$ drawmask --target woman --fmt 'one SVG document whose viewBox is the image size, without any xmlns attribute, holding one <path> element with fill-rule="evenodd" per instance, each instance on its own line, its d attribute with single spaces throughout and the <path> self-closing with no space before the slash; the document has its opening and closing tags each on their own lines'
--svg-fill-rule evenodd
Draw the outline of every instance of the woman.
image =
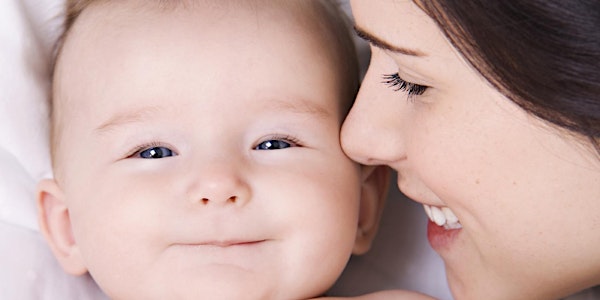
<svg viewBox="0 0 600 300">
<path fill-rule="evenodd" d="M 370 65 L 356 102 L 344 124 L 342 138 L 344 149 L 350 157 L 364 164 L 387 164 L 398 172 L 398 188 L 410 198 L 423 204 L 429 217 L 428 238 L 432 247 L 443 258 L 450 287 L 455 299 L 558 299 L 600 284 L 600 1 L 525 0 L 521 1 L 397 1 L 391 0 L 371 1 L 353 0 L 352 8 L 358 34 L 371 44 L 372 56 Z"/>
</svg>

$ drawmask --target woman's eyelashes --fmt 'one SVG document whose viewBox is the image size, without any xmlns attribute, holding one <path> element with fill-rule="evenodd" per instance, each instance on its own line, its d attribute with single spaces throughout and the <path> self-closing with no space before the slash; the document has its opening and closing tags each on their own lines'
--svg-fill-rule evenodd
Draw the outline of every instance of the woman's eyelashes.
<svg viewBox="0 0 600 300">
<path fill-rule="evenodd" d="M 285 137 L 275 137 L 269 138 L 261 142 L 253 148 L 256 150 L 276 150 L 283 149 L 291 147 L 296 147 L 300 146 L 298 140 L 292 137 L 287 136 Z"/>
<path fill-rule="evenodd" d="M 394 89 L 396 91 L 402 91 L 407 92 L 408 96 L 415 96 L 422 95 L 426 91 L 428 87 L 421 85 L 412 83 L 404 80 L 400 77 L 398 73 L 392 74 L 384 74 L 382 83 L 383 83 Z"/>
</svg>

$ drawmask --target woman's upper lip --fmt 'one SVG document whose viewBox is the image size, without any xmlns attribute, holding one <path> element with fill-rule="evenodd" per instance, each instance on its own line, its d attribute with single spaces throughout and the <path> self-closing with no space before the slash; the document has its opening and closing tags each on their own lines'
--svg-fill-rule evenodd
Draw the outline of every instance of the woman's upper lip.
<svg viewBox="0 0 600 300">
<path fill-rule="evenodd" d="M 408 186 L 405 182 L 401 182 L 399 179 L 396 184 L 399 191 L 408 199 L 421 204 L 432 206 L 442 207 L 446 205 L 432 192 L 425 192 L 421 189 L 415 189 Z"/>
</svg>

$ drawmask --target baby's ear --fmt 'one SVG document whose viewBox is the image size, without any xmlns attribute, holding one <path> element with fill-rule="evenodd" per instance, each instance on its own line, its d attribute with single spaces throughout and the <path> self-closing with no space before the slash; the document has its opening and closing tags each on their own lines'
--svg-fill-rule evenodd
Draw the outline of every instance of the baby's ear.
<svg viewBox="0 0 600 300">
<path fill-rule="evenodd" d="M 37 198 L 38 220 L 41 232 L 48 243 L 54 255 L 67 273 L 74 275 L 84 275 L 87 271 L 78 248 L 73 237 L 69 212 L 65 202 L 64 195 L 62 191 L 54 179 L 43 179 L 38 185 L 36 197 Z"/>
<path fill-rule="evenodd" d="M 370 248 L 373 240 L 377 233 L 387 194 L 389 185 L 390 171 L 387 166 L 362 166 L 362 179 L 361 198 L 359 218 L 357 234 L 353 252 L 353 254 L 360 255 L 366 253 Z"/>
</svg>

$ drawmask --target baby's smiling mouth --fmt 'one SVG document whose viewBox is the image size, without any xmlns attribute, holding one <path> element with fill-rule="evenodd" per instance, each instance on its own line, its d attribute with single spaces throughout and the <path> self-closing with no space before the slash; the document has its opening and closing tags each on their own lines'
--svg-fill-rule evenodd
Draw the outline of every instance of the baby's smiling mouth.
<svg viewBox="0 0 600 300">
<path fill-rule="evenodd" d="M 262 272 L 266 266 L 265 261 L 277 254 L 278 248 L 272 239 L 242 237 L 244 238 L 204 238 L 185 240 L 170 244 L 164 253 L 169 265 L 174 265 L 193 273 L 194 274 L 205 274 L 222 271 L 227 272 L 232 271 L 236 272 L 240 271 L 247 274 L 254 272 Z"/>
<path fill-rule="evenodd" d="M 191 246 L 211 246 L 225 248 L 225 247 L 240 246 L 249 246 L 258 244 L 267 241 L 263 239 L 260 240 L 215 240 L 205 241 L 197 243 L 189 244 Z"/>
<path fill-rule="evenodd" d="M 426 213 L 429 219 L 437 225 L 449 230 L 452 229 L 459 229 L 463 227 L 460 222 L 456 216 L 449 207 L 442 207 L 432 206 L 425 204 L 423 204 Z"/>
<path fill-rule="evenodd" d="M 240 247 L 245 246 L 253 246 L 269 241 L 266 239 L 221 239 L 217 240 L 206 240 L 190 242 L 177 243 L 173 244 L 174 246 L 197 247 L 206 247 L 208 248 L 212 247 L 217 248 Z"/>
</svg>

